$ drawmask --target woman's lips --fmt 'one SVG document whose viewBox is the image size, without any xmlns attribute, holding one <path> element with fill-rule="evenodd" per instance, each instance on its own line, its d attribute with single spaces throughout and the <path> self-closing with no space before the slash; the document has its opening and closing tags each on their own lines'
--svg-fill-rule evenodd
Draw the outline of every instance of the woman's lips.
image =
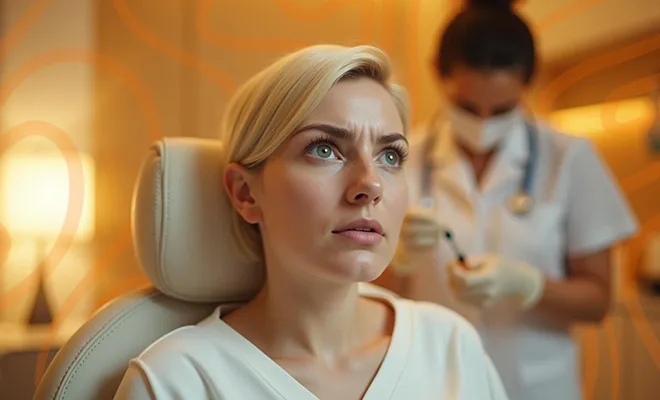
<svg viewBox="0 0 660 400">
<path fill-rule="evenodd" d="M 357 244 L 367 246 L 372 246 L 378 244 L 383 239 L 383 235 L 379 233 L 373 231 L 355 230 L 346 230 L 342 231 L 333 232 L 334 234 Z"/>
</svg>

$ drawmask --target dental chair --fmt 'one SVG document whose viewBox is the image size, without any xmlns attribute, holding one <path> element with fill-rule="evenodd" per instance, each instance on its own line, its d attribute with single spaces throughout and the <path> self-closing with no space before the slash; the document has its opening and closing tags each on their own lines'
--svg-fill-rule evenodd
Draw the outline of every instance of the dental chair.
<svg viewBox="0 0 660 400">
<path fill-rule="evenodd" d="M 112 301 L 95 313 L 59 351 L 47 369 L 36 391 L 35 400 L 99 400 L 112 399 L 132 358 L 138 356 L 148 345 L 169 332 L 182 326 L 194 324 L 206 317 L 220 304 L 239 304 L 253 297 L 263 284 L 264 274 L 262 266 L 246 261 L 232 245 L 228 220 L 231 205 L 223 194 L 221 163 L 222 147 L 218 141 L 186 138 L 171 138 L 159 141 L 152 148 L 142 166 L 134 192 L 131 217 L 134 248 L 140 265 L 154 287 L 124 295 Z"/>
</svg>

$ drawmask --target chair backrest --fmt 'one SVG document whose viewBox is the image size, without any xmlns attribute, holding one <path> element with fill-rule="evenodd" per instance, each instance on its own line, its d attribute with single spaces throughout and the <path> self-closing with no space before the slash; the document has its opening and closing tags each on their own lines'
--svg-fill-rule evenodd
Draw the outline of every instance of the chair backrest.
<svg viewBox="0 0 660 400">
<path fill-rule="evenodd" d="M 103 307 L 62 347 L 47 369 L 36 392 L 35 400 L 86 399 L 112 399 L 130 360 L 155 340 L 179 327 L 196 323 L 207 316 L 220 304 L 240 303 L 252 297 L 263 283 L 264 273 L 261 265 L 249 262 L 237 251 L 231 238 L 231 229 L 227 221 L 231 210 L 221 185 L 222 147 L 218 141 L 187 138 L 170 138 L 157 142 L 143 164 L 134 193 L 131 223 L 135 250 L 141 267 L 154 287 L 122 296 Z"/>
</svg>

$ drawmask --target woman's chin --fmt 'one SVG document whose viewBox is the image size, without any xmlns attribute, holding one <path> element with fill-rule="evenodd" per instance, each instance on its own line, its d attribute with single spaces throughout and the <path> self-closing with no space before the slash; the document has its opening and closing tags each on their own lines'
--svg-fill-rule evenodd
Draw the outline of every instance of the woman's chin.
<svg viewBox="0 0 660 400">
<path fill-rule="evenodd" d="M 338 280 L 346 282 L 371 282 L 378 278 L 387 267 L 387 263 L 378 257 L 374 257 L 370 259 L 363 257 L 356 258 L 354 257 L 346 257 L 346 259 L 334 261 L 331 265 L 328 265 L 328 269 L 334 280 Z"/>
</svg>

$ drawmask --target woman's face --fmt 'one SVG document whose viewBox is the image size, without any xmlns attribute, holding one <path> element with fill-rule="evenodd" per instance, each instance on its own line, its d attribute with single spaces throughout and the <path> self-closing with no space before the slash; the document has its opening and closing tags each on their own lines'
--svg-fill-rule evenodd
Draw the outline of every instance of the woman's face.
<svg viewBox="0 0 660 400">
<path fill-rule="evenodd" d="M 465 67 L 456 66 L 449 77 L 443 79 L 444 90 L 448 99 L 454 106 L 475 116 L 485 119 L 505 114 L 514 109 L 520 104 L 526 88 L 523 77 L 522 71 L 514 69 L 490 70 L 483 70 Z"/>
<path fill-rule="evenodd" d="M 401 118 L 390 94 L 379 84 L 369 79 L 343 80 L 334 86 L 316 109 L 294 134 L 266 162 L 250 186 L 261 231 L 270 275 L 286 268 L 288 274 L 305 274 L 336 282 L 371 281 L 378 277 L 392 259 L 407 206 L 407 186 L 402 167 L 408 150 Z"/>
</svg>

